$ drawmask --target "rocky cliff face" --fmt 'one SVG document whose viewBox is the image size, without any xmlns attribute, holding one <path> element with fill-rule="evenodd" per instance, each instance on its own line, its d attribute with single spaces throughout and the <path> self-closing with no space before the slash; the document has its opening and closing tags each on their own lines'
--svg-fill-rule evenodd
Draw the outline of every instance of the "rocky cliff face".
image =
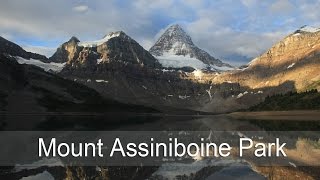
<svg viewBox="0 0 320 180">
<path fill-rule="evenodd" d="M 78 57 L 78 53 L 82 50 L 77 45 L 79 41 L 78 38 L 74 37 L 73 36 L 70 40 L 62 44 L 56 51 L 53 55 L 53 56 L 48 59 L 52 62 L 60 63 L 69 62 L 77 58 Z"/>
<path fill-rule="evenodd" d="M 1 54 L 5 54 L 13 56 L 18 56 L 27 59 L 36 59 L 44 62 L 48 62 L 48 58 L 42 55 L 30 52 L 25 51 L 25 50 L 18 45 L 12 42 L 7 40 L 0 36 L 0 52 Z"/>
<path fill-rule="evenodd" d="M 155 68 L 160 68 L 161 66 L 155 58 L 149 53 L 145 50 L 134 40 L 123 32 L 119 31 L 120 32 L 114 32 L 107 35 L 102 39 L 100 40 L 88 42 L 80 42 L 77 38 L 73 37 L 67 42 L 63 44 L 58 48 L 56 52 L 50 59 L 51 61 L 56 62 L 67 62 L 68 65 L 74 68 L 84 66 L 94 68 L 100 64 L 109 63 L 121 63 L 126 64 L 126 63 Z"/>
<path fill-rule="evenodd" d="M 288 90 L 294 90 L 303 91 L 314 88 L 320 88 L 320 44 L 320 31 L 316 29 L 307 27 L 303 27 L 292 34 L 291 34 L 285 38 L 259 57 L 256 58 L 251 62 L 247 68 L 240 70 L 223 74 L 214 78 L 213 82 L 219 83 L 227 81 L 237 82 L 252 89 L 271 87 L 276 87 L 282 84 L 292 84 L 291 88 L 286 89 Z"/>
<path fill-rule="evenodd" d="M 228 64 L 224 63 L 218 59 L 214 58 L 210 54 L 199 48 L 194 44 L 191 38 L 180 26 L 176 24 L 169 27 L 162 35 L 157 41 L 150 49 L 149 52 L 160 59 L 168 59 L 177 60 L 177 58 L 185 58 L 185 57 L 198 60 L 205 64 L 209 69 L 211 65 L 219 67 L 224 67 L 233 68 Z M 189 61 L 186 59 L 181 59 L 181 61 Z M 195 68 L 199 68 L 198 66 L 194 65 Z M 178 57 L 171 57 L 176 56 Z M 192 64 L 189 65 L 192 66 Z"/>
</svg>

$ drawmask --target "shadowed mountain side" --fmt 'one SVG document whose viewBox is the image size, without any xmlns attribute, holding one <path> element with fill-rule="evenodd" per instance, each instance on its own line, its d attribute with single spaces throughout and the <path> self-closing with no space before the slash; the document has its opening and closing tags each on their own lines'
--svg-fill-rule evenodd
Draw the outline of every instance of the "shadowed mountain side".
<svg viewBox="0 0 320 180">
<path fill-rule="evenodd" d="M 76 111 L 78 112 L 82 111 L 89 112 L 122 112 L 126 111 L 137 112 L 157 112 L 155 110 L 141 106 L 136 106 L 119 103 L 113 100 L 103 98 L 94 90 L 85 86 L 69 80 L 64 79 L 56 75 L 45 72 L 40 68 L 29 65 L 19 65 L 14 59 L 0 54 L 0 93 L 2 97 L 5 97 L 1 104 L 1 110 L 3 110 L 7 113 L 19 113 L 17 112 L 38 113 L 51 111 L 60 112 L 72 112 Z"/>
<path fill-rule="evenodd" d="M 3 54 L 7 54 L 13 56 L 18 56 L 26 59 L 30 59 L 30 58 L 39 60 L 44 62 L 48 62 L 48 58 L 45 56 L 38 54 L 30 52 L 25 51 L 23 48 L 16 44 L 12 42 L 7 40 L 0 36 L 0 53 Z"/>
<path fill-rule="evenodd" d="M 181 109 L 196 109 L 201 106 L 202 102 L 209 99 L 209 96 L 206 90 L 210 89 L 210 85 L 198 83 L 183 79 L 185 73 L 177 71 L 165 71 L 158 69 L 143 67 L 138 65 L 118 63 L 106 63 L 97 65 L 94 70 L 89 70 L 85 67 L 81 68 L 75 68 L 68 66 L 59 74 L 62 76 L 84 84 L 95 89 L 104 96 L 109 98 L 113 98 L 119 101 L 126 103 L 143 104 L 148 106 L 155 107 L 162 109 L 176 108 Z"/>
</svg>

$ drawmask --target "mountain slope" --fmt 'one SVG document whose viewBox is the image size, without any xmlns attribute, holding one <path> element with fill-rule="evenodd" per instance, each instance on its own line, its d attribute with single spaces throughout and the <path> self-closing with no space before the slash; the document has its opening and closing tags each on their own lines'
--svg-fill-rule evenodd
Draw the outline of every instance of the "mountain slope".
<svg viewBox="0 0 320 180">
<path fill-rule="evenodd" d="M 60 63 L 50 62 L 50 60 L 45 56 L 38 54 L 30 52 L 25 51 L 23 48 L 16 44 L 1 37 L 0 38 L 0 54 L 1 54 L 9 56 L 14 57 L 19 64 L 26 64 L 38 66 L 46 71 L 57 72 L 61 71 L 65 64 L 64 63 Z"/>
<path fill-rule="evenodd" d="M 314 88 L 320 89 L 320 31 L 315 28 L 305 26 L 289 35 L 266 52 L 259 57 L 256 58 L 250 62 L 247 68 L 229 73 L 225 73 L 214 78 L 214 82 L 219 83 L 227 81 L 237 82 L 252 89 L 271 87 L 276 87 L 287 82 L 292 82 L 294 89 L 288 89 L 286 90 L 299 91 L 303 91 Z"/>
<path fill-rule="evenodd" d="M 13 56 L 18 56 L 29 60 L 30 59 L 35 59 L 39 60 L 43 62 L 48 62 L 48 58 L 42 55 L 30 52 L 25 51 L 25 50 L 18 45 L 0 36 L 0 53 L 3 54 L 5 53 L 6 54 Z"/>
<path fill-rule="evenodd" d="M 0 129 L 34 129 L 41 124 L 47 127 L 46 120 L 53 120 L 50 129 L 55 129 L 56 121 L 46 114 L 50 113 L 72 113 L 77 112 L 86 113 L 118 113 L 122 114 L 131 113 L 150 113 L 159 112 L 152 108 L 148 108 L 144 106 L 132 105 L 118 102 L 114 100 L 102 97 L 98 92 L 84 85 L 61 77 L 56 74 L 47 72 L 37 66 L 26 64 L 20 64 L 19 60 L 32 61 L 15 55 L 19 55 L 15 49 L 8 49 L 0 54 L 0 125 Z M 72 120 L 68 125 L 75 125 L 81 122 Z M 35 116 L 22 116 L 18 114 L 35 114 Z M 61 125 L 62 129 L 67 126 L 65 120 Z M 8 42 L 13 45 L 8 47 L 18 47 L 13 42 Z M 103 123 L 113 123 L 108 121 Z M 124 117 L 123 120 L 129 120 Z M 28 123 L 20 123 L 25 121 Z M 117 122 L 118 124 L 123 122 Z"/>
<path fill-rule="evenodd" d="M 210 69 L 225 70 L 232 69 L 232 66 L 221 61 L 213 57 L 209 54 L 203 50 L 199 48 L 193 43 L 191 38 L 179 25 L 175 24 L 175 25 L 170 26 L 150 49 L 149 52 L 155 56 L 159 59 L 163 66 L 172 67 L 181 67 L 188 66 L 192 67 L 196 69 Z"/>
<path fill-rule="evenodd" d="M 187 76 L 195 73 L 188 73 L 174 69 L 164 69 L 158 61 L 149 52 L 145 50 L 134 40 L 121 31 L 111 33 L 104 37 L 100 40 L 83 42 L 74 37 L 60 46 L 50 60 L 56 62 L 66 62 L 66 67 L 58 74 L 63 77 L 83 84 L 98 91 L 102 96 L 125 103 L 144 105 L 157 108 L 164 111 L 175 109 L 187 109 L 199 110 L 201 105 L 211 99 L 207 92 L 210 87 L 208 83 L 199 82 L 190 80 Z M 217 91 L 216 96 L 221 95 Z M 212 92 L 216 89 L 212 87 Z"/>
</svg>

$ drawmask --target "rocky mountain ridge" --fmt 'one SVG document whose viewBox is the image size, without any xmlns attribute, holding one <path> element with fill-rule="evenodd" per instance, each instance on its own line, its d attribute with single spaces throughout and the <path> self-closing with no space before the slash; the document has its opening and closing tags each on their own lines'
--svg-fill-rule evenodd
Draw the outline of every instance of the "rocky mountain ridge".
<svg viewBox="0 0 320 180">
<path fill-rule="evenodd" d="M 13 56 L 18 56 L 27 59 L 35 59 L 39 60 L 43 62 L 48 62 L 48 58 L 46 56 L 30 52 L 25 51 L 25 50 L 18 45 L 9 41 L 6 39 L 0 36 L 0 54 L 5 54 Z"/>
<path fill-rule="evenodd" d="M 225 82 L 227 81 L 240 83 L 243 86 L 247 86 L 253 89 L 269 87 L 276 87 L 287 82 L 292 82 L 293 86 L 293 89 L 288 88 L 287 91 L 304 91 L 310 89 L 319 89 L 320 87 L 320 43 L 320 32 L 318 29 L 305 26 L 289 35 L 279 42 L 274 45 L 270 49 L 260 56 L 251 61 L 246 68 L 231 72 L 227 72 L 212 79 L 216 83 Z"/>
<path fill-rule="evenodd" d="M 123 32 L 119 31 L 117 32 L 113 32 L 107 35 L 101 40 L 85 42 L 80 42 L 77 37 L 73 37 L 68 41 L 61 45 L 53 55 L 53 56 L 48 59 L 53 62 L 67 62 L 67 66 L 77 67 L 82 66 L 86 66 L 90 67 L 94 69 L 96 65 L 113 62 L 118 63 L 127 63 L 134 64 L 142 66 L 146 66 L 154 68 L 160 68 L 161 66 L 155 58 L 145 50 L 134 40 Z"/>
</svg>

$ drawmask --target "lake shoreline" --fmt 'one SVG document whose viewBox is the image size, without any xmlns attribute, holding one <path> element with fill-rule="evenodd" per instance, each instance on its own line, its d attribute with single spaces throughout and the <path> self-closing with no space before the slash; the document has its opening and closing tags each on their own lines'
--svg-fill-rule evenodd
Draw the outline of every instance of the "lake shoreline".
<svg viewBox="0 0 320 180">
<path fill-rule="evenodd" d="M 232 117 L 233 118 L 241 120 L 241 119 L 252 120 L 286 120 L 290 121 L 290 120 L 294 121 L 298 120 L 313 121 L 320 121 L 320 110 L 293 110 L 291 111 L 269 111 L 249 112 L 235 112 L 227 114 L 227 115 Z"/>
</svg>

